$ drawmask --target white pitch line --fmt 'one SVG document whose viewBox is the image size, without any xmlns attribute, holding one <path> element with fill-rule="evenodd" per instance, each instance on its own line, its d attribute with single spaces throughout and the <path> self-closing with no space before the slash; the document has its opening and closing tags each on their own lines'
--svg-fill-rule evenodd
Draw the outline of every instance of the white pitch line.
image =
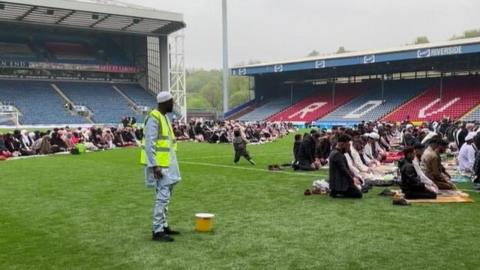
<svg viewBox="0 0 480 270">
<path fill-rule="evenodd" d="M 282 155 L 286 155 L 286 153 L 284 152 L 280 152 L 278 153 L 262 153 L 252 154 L 250 153 L 252 157 L 259 156 L 269 156 Z M 232 157 L 233 159 L 233 153 L 229 155 L 224 155 L 206 156 L 202 156 L 201 159 L 221 158 L 228 157 Z M 182 160 L 198 160 L 198 158 L 179 158 Z"/>
<path fill-rule="evenodd" d="M 264 169 L 254 168 L 243 167 L 228 165 L 216 164 L 199 162 L 181 161 L 179 162 L 182 164 L 187 164 L 203 166 L 215 167 L 226 168 L 243 170 L 256 171 L 283 174 L 300 176 L 319 177 L 321 176 L 319 175 L 311 174 L 299 172 L 277 171 L 272 171 Z"/>
</svg>

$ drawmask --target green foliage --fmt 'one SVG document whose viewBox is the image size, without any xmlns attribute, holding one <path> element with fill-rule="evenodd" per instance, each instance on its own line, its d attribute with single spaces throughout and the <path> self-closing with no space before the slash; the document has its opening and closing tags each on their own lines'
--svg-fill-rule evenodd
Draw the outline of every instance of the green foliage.
<svg viewBox="0 0 480 270">
<path fill-rule="evenodd" d="M 420 36 L 418 37 L 414 40 L 414 44 L 424 44 L 429 43 L 429 41 L 428 37 L 424 36 Z"/>
<path fill-rule="evenodd" d="M 191 109 L 214 109 L 218 111 L 222 111 L 223 102 L 222 79 L 222 75 L 221 70 L 204 70 L 200 69 L 198 70 L 189 70 L 187 73 L 187 106 Z M 231 76 L 229 82 L 229 106 L 232 107 L 239 105 L 248 101 L 249 95 L 249 84 L 248 77 Z"/>
<path fill-rule="evenodd" d="M 247 146 L 257 165 L 252 166 L 242 159 L 238 165 L 232 165 L 232 145 L 199 143 L 179 143 L 178 157 L 183 180 L 175 187 L 169 210 L 169 224 L 182 233 L 174 243 L 156 243 L 151 241 L 150 229 L 154 190 L 143 187 L 144 175 L 142 166 L 138 165 L 139 149 L 131 148 L 93 153 L 76 156 L 68 155 L 0 162 L 0 269 L 231 269 L 380 269 L 384 270 L 453 269 L 478 269 L 480 195 L 470 191 L 475 203 L 467 204 L 427 204 L 404 207 L 392 205 L 391 199 L 376 195 L 383 189 L 374 187 L 362 200 L 334 199 L 320 195 L 304 196 L 303 191 L 311 186 L 313 180 L 326 178 L 326 172 L 296 173 L 289 169 L 274 173 L 266 169 L 268 164 L 281 164 L 291 160 L 292 135 L 269 144 Z M 211 212 L 216 214 L 213 233 L 198 233 L 194 231 L 194 213 Z M 463 189 L 472 184 L 462 184 Z"/>
<path fill-rule="evenodd" d="M 187 94 L 187 108 L 190 109 L 204 109 L 209 107 L 209 105 L 205 99 L 200 95 L 196 93 L 190 93 L 192 94 Z"/>
<path fill-rule="evenodd" d="M 344 47 L 345 46 L 340 46 L 336 52 L 336 54 L 338 54 L 347 53 L 351 51 L 347 51 Z"/>
<path fill-rule="evenodd" d="M 449 39 L 452 40 L 462 39 L 471 38 L 480 37 L 480 29 L 470 29 L 472 30 L 467 30 L 462 33 L 464 34 L 458 35 L 460 36 L 454 35 Z"/>
<path fill-rule="evenodd" d="M 317 50 L 313 50 L 306 56 L 309 57 L 313 57 L 321 55 L 320 54 Z"/>
</svg>

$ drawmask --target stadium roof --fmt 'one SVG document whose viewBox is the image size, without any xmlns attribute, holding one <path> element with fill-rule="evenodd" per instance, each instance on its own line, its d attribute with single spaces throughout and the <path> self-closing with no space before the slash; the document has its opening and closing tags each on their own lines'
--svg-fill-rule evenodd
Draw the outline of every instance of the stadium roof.
<svg viewBox="0 0 480 270">
<path fill-rule="evenodd" d="M 291 71 L 322 70 L 334 69 L 342 67 L 370 65 L 375 64 L 392 64 L 402 61 L 406 61 L 434 59 L 444 56 L 457 56 L 475 53 L 480 53 L 480 38 L 472 38 L 438 43 L 434 43 L 415 45 L 410 45 L 392 49 L 372 50 L 312 57 L 290 61 L 266 63 L 236 67 L 231 69 L 232 75 L 245 76 L 249 76 L 272 73 L 278 73 Z"/>
<path fill-rule="evenodd" d="M 72 28 L 77 28 L 104 31 L 113 31 L 136 34 L 153 35 L 167 35 L 185 27 L 182 14 L 164 11 L 133 5 L 111 0 L 79 0 L 75 1 L 69 0 L 10 0 L 8 1 L 0 1 L 0 22 L 36 24 Z"/>
</svg>

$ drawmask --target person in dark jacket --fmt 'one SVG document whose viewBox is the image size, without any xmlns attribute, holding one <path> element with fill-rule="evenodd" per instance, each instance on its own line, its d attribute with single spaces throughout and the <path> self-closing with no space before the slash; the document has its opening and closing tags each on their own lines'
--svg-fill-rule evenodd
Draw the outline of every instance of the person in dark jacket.
<svg viewBox="0 0 480 270">
<path fill-rule="evenodd" d="M 298 155 L 301 143 L 302 143 L 302 135 L 300 134 L 296 134 L 294 138 L 293 153 L 294 160 L 293 164 L 296 164 L 298 161 Z"/>
<path fill-rule="evenodd" d="M 241 135 L 241 134 L 240 130 L 235 130 L 234 133 L 233 143 L 235 155 L 234 159 L 234 163 L 237 164 L 241 157 L 244 157 L 250 164 L 254 165 L 256 164 L 250 156 L 247 150 L 247 145 L 248 141 L 244 138 Z"/>
<path fill-rule="evenodd" d="M 330 196 L 335 198 L 339 195 L 346 198 L 362 198 L 362 192 L 356 186 L 357 183 L 360 183 L 360 180 L 354 176 L 352 172 L 349 168 L 345 155 L 350 146 L 350 136 L 342 134 L 337 137 L 336 145 L 329 157 L 329 178 Z"/>
<path fill-rule="evenodd" d="M 309 171 L 318 169 L 315 162 L 315 152 L 317 144 L 318 139 L 321 135 L 317 132 L 313 132 L 313 133 L 305 135 L 299 149 L 298 156 L 298 166 L 300 170 L 304 170 Z"/>
<path fill-rule="evenodd" d="M 400 186 L 404 194 L 406 199 L 436 199 L 436 193 L 428 189 L 425 185 L 421 180 L 419 175 L 418 175 L 412 162 L 415 157 L 414 147 L 406 147 L 403 152 L 405 157 L 399 161 L 399 166 L 401 174 L 401 181 Z"/>
<path fill-rule="evenodd" d="M 316 156 L 320 161 L 321 164 L 324 165 L 326 164 L 329 156 L 331 152 L 330 136 L 327 134 L 320 138 L 319 143 L 316 150 Z"/>
</svg>

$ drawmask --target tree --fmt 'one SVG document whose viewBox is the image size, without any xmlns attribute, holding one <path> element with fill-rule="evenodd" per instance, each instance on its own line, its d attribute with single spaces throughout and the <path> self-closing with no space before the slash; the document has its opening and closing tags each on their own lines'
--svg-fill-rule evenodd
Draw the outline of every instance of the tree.
<svg viewBox="0 0 480 270">
<path fill-rule="evenodd" d="M 424 36 L 420 36 L 418 37 L 414 40 L 414 44 L 424 44 L 429 43 L 429 41 L 428 37 Z"/>
<path fill-rule="evenodd" d="M 210 70 L 196 69 L 196 70 L 187 70 L 187 104 L 188 108 L 199 109 L 213 109 L 221 112 L 223 105 L 223 96 L 221 84 L 221 70 Z M 229 107 L 232 108 L 248 101 L 249 101 L 249 78 L 240 76 L 231 76 L 229 80 Z"/>
<path fill-rule="evenodd" d="M 197 94 L 187 94 L 187 105 L 188 109 L 209 109 L 210 107 L 208 103 L 206 101 L 201 95 Z"/>
<path fill-rule="evenodd" d="M 222 107 L 222 93 L 220 81 L 214 81 L 212 80 L 202 87 L 200 91 L 200 95 L 205 99 L 210 108 L 220 111 L 221 111 Z"/>
<path fill-rule="evenodd" d="M 313 57 L 321 55 L 320 54 L 317 50 L 313 50 L 306 56 L 309 57 Z"/>
<path fill-rule="evenodd" d="M 470 29 L 472 30 L 467 30 L 462 33 L 464 34 L 458 35 L 460 36 L 454 35 L 449 39 L 452 40 L 462 39 L 469 38 L 480 37 L 480 29 Z"/>
<path fill-rule="evenodd" d="M 350 52 L 348 51 L 343 47 L 345 46 L 340 46 L 336 52 L 336 54 L 340 54 Z"/>
</svg>

